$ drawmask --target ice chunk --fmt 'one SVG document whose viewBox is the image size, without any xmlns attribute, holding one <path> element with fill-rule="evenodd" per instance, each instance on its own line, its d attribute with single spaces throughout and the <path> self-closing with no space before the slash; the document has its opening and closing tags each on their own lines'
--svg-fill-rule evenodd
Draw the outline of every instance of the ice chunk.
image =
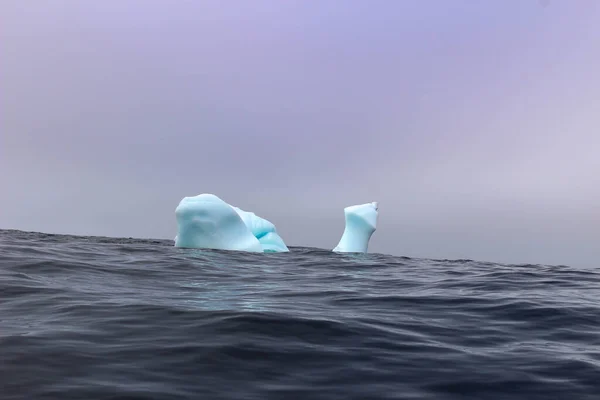
<svg viewBox="0 0 600 400">
<path fill-rule="evenodd" d="M 270 232 L 259 238 L 259 241 L 263 247 L 264 252 L 288 252 L 289 250 L 283 240 L 277 232 Z"/>
<path fill-rule="evenodd" d="M 176 210 L 176 217 L 178 225 L 178 234 L 175 239 L 175 246 L 180 247 L 238 250 L 257 252 L 285 252 L 289 250 L 271 222 L 252 213 L 230 205 L 213 194 L 203 194 L 193 197 L 185 197 L 180 203 Z"/>
<path fill-rule="evenodd" d="M 345 217 L 345 229 L 341 238 L 338 244 L 333 250 L 335 252 L 347 252 L 366 253 L 368 249 L 369 240 L 376 229 L 378 217 L 378 202 L 373 202 L 360 205 L 349 206 L 344 209 Z"/>
<path fill-rule="evenodd" d="M 240 216 L 246 225 L 261 244 L 265 252 L 288 252 L 289 250 L 282 239 L 277 232 L 274 224 L 267 220 L 258 216 L 254 213 L 245 211 L 237 207 L 233 206 L 233 208 Z"/>
<path fill-rule="evenodd" d="M 254 252 L 263 252 L 263 248 L 259 241 L 252 233 L 240 216 L 229 204 L 212 194 L 202 194 L 197 196 L 183 198 L 175 211 L 178 228 L 175 245 L 177 247 L 234 250 Z"/>
</svg>

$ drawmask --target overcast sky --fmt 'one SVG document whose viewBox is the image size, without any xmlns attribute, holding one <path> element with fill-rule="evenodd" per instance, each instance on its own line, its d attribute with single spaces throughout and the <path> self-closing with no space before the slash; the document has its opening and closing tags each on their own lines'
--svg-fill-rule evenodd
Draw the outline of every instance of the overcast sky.
<svg viewBox="0 0 600 400">
<path fill-rule="evenodd" d="M 464 258 L 515 263 L 541 263 L 596 266 L 600 255 L 600 2 L 593 0 L 314 0 L 210 0 L 181 1 L 163 0 L 43 1 L 1 0 L 0 11 L 0 228 L 91 235 L 173 238 L 176 233 L 174 210 L 182 197 L 208 192 L 273 221 L 288 244 L 334 248 L 344 228 L 343 207 L 378 200 L 380 208 L 379 226 L 371 241 L 370 251 L 417 257 Z"/>
</svg>

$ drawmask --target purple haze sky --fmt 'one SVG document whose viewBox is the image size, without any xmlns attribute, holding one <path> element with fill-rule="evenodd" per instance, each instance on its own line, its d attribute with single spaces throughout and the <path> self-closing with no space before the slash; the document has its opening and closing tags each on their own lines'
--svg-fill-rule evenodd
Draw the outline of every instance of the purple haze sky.
<svg viewBox="0 0 600 400">
<path fill-rule="evenodd" d="M 232 204 L 272 220 L 288 244 L 333 248 L 343 231 L 343 206 L 373 201 L 380 202 L 380 224 L 371 241 L 370 251 L 420 257 L 477 259 L 504 262 L 594 265 L 600 256 L 600 6 L 597 0 L 370 0 L 238 1 L 106 0 L 100 1 L 54 0 L 39 1 L 3 0 L 0 6 L 0 227 L 57 233 L 164 238 L 173 238 L 176 232 L 174 210 L 182 196 L 213 192 Z"/>
</svg>

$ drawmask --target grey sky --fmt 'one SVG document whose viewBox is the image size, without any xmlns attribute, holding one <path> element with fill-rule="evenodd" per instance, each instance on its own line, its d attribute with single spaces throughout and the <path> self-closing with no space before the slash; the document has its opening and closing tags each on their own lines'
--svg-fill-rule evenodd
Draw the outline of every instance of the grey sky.
<svg viewBox="0 0 600 400">
<path fill-rule="evenodd" d="M 172 238 L 176 230 L 174 210 L 181 197 L 211 191 L 231 203 L 272 220 L 288 244 L 333 248 L 343 231 L 343 206 L 373 201 L 380 204 L 380 225 L 371 242 L 371 251 L 411 256 L 596 266 L 600 253 L 600 5 L 594 0 L 553 0 L 547 5 L 537 0 L 500 0 L 477 2 L 463 0 L 225 1 L 109 0 L 105 1 L 49 0 L 34 3 L 18 0 L 0 1 L 0 228 L 97 235 Z"/>
</svg>

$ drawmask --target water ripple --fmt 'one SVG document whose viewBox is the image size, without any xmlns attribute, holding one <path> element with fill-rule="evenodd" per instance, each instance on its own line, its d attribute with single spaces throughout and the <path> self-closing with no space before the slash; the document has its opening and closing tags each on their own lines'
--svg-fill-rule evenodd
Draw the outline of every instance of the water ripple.
<svg viewBox="0 0 600 400">
<path fill-rule="evenodd" d="M 37 399 L 443 399 L 597 399 L 600 392 L 600 274 L 567 266 L 507 265 L 466 260 L 426 260 L 380 254 L 346 255 L 314 248 L 292 248 L 290 254 L 251 254 L 236 252 L 175 249 L 170 241 L 81 237 L 0 230 L 0 400 Z"/>
</svg>

